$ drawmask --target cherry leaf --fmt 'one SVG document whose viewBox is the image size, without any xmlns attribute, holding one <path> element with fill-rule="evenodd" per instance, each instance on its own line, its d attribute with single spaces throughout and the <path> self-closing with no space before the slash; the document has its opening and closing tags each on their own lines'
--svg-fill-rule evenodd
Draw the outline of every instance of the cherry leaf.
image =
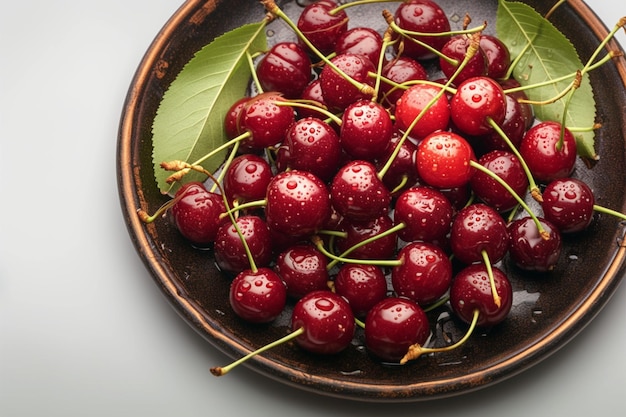
<svg viewBox="0 0 626 417">
<path fill-rule="evenodd" d="M 224 118 L 231 105 L 237 100 L 244 96 L 249 85 L 251 69 L 247 61 L 247 54 L 253 54 L 267 50 L 267 40 L 264 33 L 265 21 L 244 25 L 224 34 L 205 46 L 186 64 L 166 91 L 159 105 L 152 127 L 153 162 L 156 182 L 161 192 L 171 194 L 180 184 L 170 185 L 165 181 L 172 173 L 161 168 L 160 163 L 178 160 L 194 163 L 202 158 L 212 150 L 225 143 L 227 139 L 224 130 Z M 224 161 L 225 151 L 205 160 L 201 165 L 211 173 Z M 182 183 L 203 178 L 192 172 L 183 178 Z"/>
<path fill-rule="evenodd" d="M 584 67 L 574 46 L 554 25 L 529 6 L 523 3 L 500 0 L 497 11 L 496 28 L 497 35 L 508 47 L 513 59 L 520 57 L 513 71 L 513 77 L 525 87 L 549 81 L 547 85 L 527 89 L 526 93 L 532 101 L 545 101 L 557 96 L 572 82 L 574 73 Z M 565 125 L 569 127 L 588 128 L 594 125 L 596 113 L 596 106 L 590 81 L 586 74 L 566 108 L 566 99 L 562 98 L 551 104 L 534 106 L 536 117 L 540 120 L 563 121 L 563 115 L 566 110 Z M 594 147 L 594 131 L 573 132 L 576 138 L 578 154 L 585 158 L 598 159 Z M 565 80 L 556 81 L 568 75 L 573 75 Z"/>
</svg>

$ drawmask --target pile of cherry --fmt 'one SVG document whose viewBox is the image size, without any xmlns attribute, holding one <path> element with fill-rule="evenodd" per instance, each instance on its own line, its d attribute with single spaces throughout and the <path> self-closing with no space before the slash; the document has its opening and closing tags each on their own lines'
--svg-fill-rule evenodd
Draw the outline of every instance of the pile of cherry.
<svg viewBox="0 0 626 417">
<path fill-rule="evenodd" d="M 521 270 L 548 271 L 555 267 L 561 251 L 561 234 L 583 231 L 593 219 L 595 204 L 591 189 L 572 175 L 577 156 L 574 135 L 557 121 L 537 121 L 522 89 L 509 91 L 520 84 L 506 76 L 511 59 L 506 46 L 497 37 L 470 30 L 437 36 L 431 34 L 450 32 L 450 24 L 443 10 L 431 0 L 411 0 L 400 3 L 387 17 L 390 30 L 383 34 L 366 27 L 349 27 L 348 13 L 331 0 L 322 0 L 305 7 L 294 26 L 294 40 L 277 43 L 256 61 L 256 95 L 243 97 L 231 106 L 224 127 L 235 145 L 218 178 L 208 173 L 212 181 L 184 183 L 172 201 L 171 218 L 180 232 L 196 246 L 211 247 L 219 269 L 232 276 L 229 301 L 235 314 L 250 322 L 267 323 L 278 317 L 288 303 L 293 303 L 290 338 L 305 350 L 329 355 L 344 350 L 352 341 L 358 326 L 363 328 L 367 350 L 380 361 L 402 363 L 427 353 L 458 347 L 476 326 L 495 326 L 506 318 L 512 306 L 512 287 L 505 273 L 496 265 L 507 256 Z M 445 348 L 426 348 L 431 332 L 426 310 L 446 303 L 469 326 L 466 337 Z M 541 217 L 534 215 L 523 201 L 530 192 L 541 205 Z M 438 63 L 440 79 L 430 79 L 424 63 Z M 264 2 L 268 11 L 284 18 L 271 1 Z M 217 376 L 228 372 L 230 367 L 212 369 Z"/>
</svg>

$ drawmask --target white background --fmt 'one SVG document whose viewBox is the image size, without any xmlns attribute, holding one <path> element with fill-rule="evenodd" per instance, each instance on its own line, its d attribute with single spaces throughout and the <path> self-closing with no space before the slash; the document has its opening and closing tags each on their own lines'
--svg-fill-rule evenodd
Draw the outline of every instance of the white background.
<svg viewBox="0 0 626 417">
<path fill-rule="evenodd" d="M 626 343 L 626 286 L 622 285 L 606 308 L 578 337 L 545 361 L 518 376 L 472 394 L 439 401 L 408 404 L 365 404 L 316 396 L 267 379 L 243 367 L 220 379 L 211 376 L 208 368 L 230 362 L 183 322 L 162 296 L 132 246 L 119 209 L 115 170 L 117 129 L 123 102 L 135 69 L 154 36 L 180 5 L 179 0 L 56 0 L 7 1 L 0 12 L 0 245 L 0 416 L 169 416 L 244 415 L 255 417 L 282 415 L 317 416 L 335 412 L 362 417 L 431 415 L 444 416 L 614 415 L 626 392 L 626 361 L 623 354 Z M 588 1 L 611 28 L 619 16 L 626 15 L 626 7 L 619 13 L 605 1 Z"/>
</svg>

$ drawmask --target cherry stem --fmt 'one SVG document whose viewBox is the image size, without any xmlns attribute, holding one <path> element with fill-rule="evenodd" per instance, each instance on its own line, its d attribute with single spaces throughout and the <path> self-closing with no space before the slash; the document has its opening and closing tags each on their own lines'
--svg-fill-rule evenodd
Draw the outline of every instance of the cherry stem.
<svg viewBox="0 0 626 417">
<path fill-rule="evenodd" d="M 233 147 L 227 159 L 224 163 L 221 170 L 218 175 L 216 181 L 211 187 L 210 192 L 215 192 L 216 188 L 221 184 L 226 173 L 229 167 L 236 156 L 239 148 L 240 142 L 236 142 Z"/>
<path fill-rule="evenodd" d="M 371 86 L 360 82 L 351 77 L 339 68 L 327 57 L 318 50 L 300 30 L 297 26 L 276 4 L 273 0 L 261 0 L 261 3 L 265 6 L 266 11 L 282 19 L 294 32 L 311 51 L 338 74 L 344 78 L 362 93 L 373 96 L 374 90 Z"/>
<path fill-rule="evenodd" d="M 488 117 L 488 122 L 491 127 L 495 130 L 502 139 L 508 146 L 513 153 L 518 159 L 527 178 L 529 182 L 529 188 L 532 196 L 536 201 L 541 202 L 542 200 L 540 189 L 536 183 L 529 167 L 517 148 L 511 141 L 507 135 L 497 123 L 490 117 Z"/>
<path fill-rule="evenodd" d="M 483 249 L 481 252 L 483 258 L 484 264 L 486 268 L 489 279 L 493 300 L 498 309 L 501 305 L 501 298 L 497 292 L 493 272 L 492 265 L 490 260 L 489 255 L 486 250 Z"/>
<path fill-rule="evenodd" d="M 434 348 L 426 348 L 416 344 L 410 346 L 404 357 L 400 360 L 400 364 L 405 364 L 410 361 L 418 358 L 424 354 L 451 351 L 463 345 L 469 338 L 473 332 L 477 324 L 480 314 L 480 310 L 476 309 L 474 311 L 473 317 L 467 332 L 460 340 L 453 344 L 444 347 Z"/>
<path fill-rule="evenodd" d="M 382 260 L 360 259 L 355 259 L 337 256 L 326 249 L 324 246 L 323 240 L 318 236 L 311 236 L 311 240 L 318 250 L 331 259 L 332 259 L 331 264 L 333 261 L 340 262 L 354 264 L 372 265 L 383 266 L 388 266 L 392 267 L 401 265 L 403 261 L 397 260 Z"/>
<path fill-rule="evenodd" d="M 317 103 L 310 100 L 291 100 L 283 102 L 278 101 L 275 103 L 279 106 L 284 106 L 300 108 L 304 108 L 316 111 L 321 113 L 331 120 L 339 126 L 343 125 L 342 124 L 342 119 L 325 108 L 315 104 L 310 104 L 309 102 Z"/>
<path fill-rule="evenodd" d="M 333 9 L 329 12 L 329 14 L 334 15 L 339 12 L 353 6 L 366 5 L 366 4 L 379 3 L 396 2 L 399 0 L 357 0 L 352 2 L 343 4 Z"/>
<path fill-rule="evenodd" d="M 260 200 L 251 201 L 239 204 L 237 206 L 230 208 L 228 208 L 226 212 L 221 215 L 222 217 L 228 215 L 230 216 L 234 213 L 244 209 L 264 207 L 267 203 L 267 200 L 264 199 Z"/>
<path fill-rule="evenodd" d="M 423 312 L 427 313 L 441 306 L 446 304 L 449 300 L 450 299 L 449 295 L 446 295 L 442 297 L 437 301 L 423 308 Z"/>
<path fill-rule="evenodd" d="M 253 58 L 251 54 L 250 54 L 248 50 L 246 50 L 246 59 L 250 68 L 250 70 L 251 76 L 259 94 L 261 94 L 264 92 L 261 84 L 259 80 L 253 60 Z"/>
<path fill-rule="evenodd" d="M 494 173 L 490 170 L 479 163 L 475 161 L 471 160 L 470 163 L 471 166 L 488 175 L 496 181 L 506 189 L 517 201 L 526 211 L 534 221 L 541 236 L 544 240 L 549 240 L 549 233 L 546 232 L 539 220 L 528 205 L 525 202 L 501 177 Z"/>
<path fill-rule="evenodd" d="M 598 205 L 594 205 L 593 207 L 594 211 L 596 211 L 602 213 L 611 215 L 619 218 L 623 220 L 626 220 L 626 214 L 617 211 L 604 207 Z"/>
<path fill-rule="evenodd" d="M 253 357 L 259 354 L 271 349 L 284 343 L 294 339 L 298 336 L 304 333 L 305 329 L 304 327 L 301 327 L 296 330 L 283 337 L 260 348 L 254 351 L 253 351 L 239 359 L 226 366 L 222 367 L 214 367 L 209 370 L 215 376 L 222 376 L 226 374 L 239 365 L 243 363 Z"/>
<path fill-rule="evenodd" d="M 145 223 L 151 223 L 166 212 L 170 208 L 178 201 L 182 198 L 180 196 L 169 200 L 158 208 L 153 215 L 149 215 L 146 211 L 142 209 L 137 209 L 137 213 L 141 221 Z"/>
<path fill-rule="evenodd" d="M 363 240 L 364 241 L 359 242 L 346 250 L 341 254 L 330 262 L 328 263 L 327 268 L 329 270 L 333 268 L 341 259 L 346 259 L 347 256 L 355 250 L 377 240 L 390 235 L 406 227 L 405 223 L 400 223 L 376 235 Z"/>
</svg>

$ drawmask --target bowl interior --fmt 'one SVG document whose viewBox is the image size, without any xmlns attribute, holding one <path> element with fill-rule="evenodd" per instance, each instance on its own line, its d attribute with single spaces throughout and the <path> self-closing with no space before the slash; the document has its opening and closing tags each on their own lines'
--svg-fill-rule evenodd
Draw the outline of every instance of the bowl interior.
<svg viewBox="0 0 626 417">
<path fill-rule="evenodd" d="M 565 240 L 563 255 L 555 271 L 548 274 L 521 273 L 505 261 L 501 266 L 510 275 L 514 289 L 514 305 L 509 318 L 501 325 L 474 335 L 462 349 L 417 360 L 406 366 L 383 365 L 371 359 L 363 347 L 362 334 L 351 347 L 340 355 L 319 357 L 303 352 L 292 344 L 281 345 L 247 363 L 257 371 L 291 385 L 324 394 L 360 400 L 383 401 L 409 401 L 447 396 L 467 392 L 512 376 L 551 354 L 580 331 L 608 300 L 624 273 L 623 228 L 619 221 L 606 215 L 598 215 L 588 232 Z M 238 319 L 231 311 L 228 301 L 229 280 L 216 269 L 211 252 L 192 249 L 166 220 L 146 225 L 137 220 L 136 209 L 142 208 L 151 213 L 167 200 L 157 189 L 152 172 L 151 125 L 164 92 L 185 63 L 203 46 L 219 35 L 244 23 L 259 21 L 265 14 L 260 4 L 246 0 L 212 1 L 191 0 L 186 2 L 164 26 L 143 58 L 128 93 L 120 126 L 117 167 L 121 202 L 131 237 L 142 259 L 167 298 L 185 320 L 217 348 L 236 358 L 288 333 L 290 309 L 270 325 L 250 325 Z M 619 58 L 590 74 L 597 105 L 597 121 L 603 124 L 596 136 L 596 149 L 601 159 L 590 169 L 579 160 L 575 175 L 588 183 L 596 193 L 598 204 L 626 213 L 626 178 L 625 113 L 626 104 L 624 59 Z M 606 30 L 582 1 L 571 1 L 558 9 L 552 20 L 575 45 L 584 61 L 595 49 Z M 495 22 L 496 1 L 438 1 L 453 22 L 459 22 L 466 13 Z M 465 330 L 444 307 L 430 313 L 433 335 L 436 339 L 459 338 Z M 268 29 L 270 43 L 293 36 L 282 22 L 274 21 Z M 349 12 L 354 22 L 381 21 L 380 14 Z M 294 0 L 277 3 L 293 16 L 302 8 Z M 538 1 L 525 1 L 544 14 L 550 5 Z"/>
</svg>

